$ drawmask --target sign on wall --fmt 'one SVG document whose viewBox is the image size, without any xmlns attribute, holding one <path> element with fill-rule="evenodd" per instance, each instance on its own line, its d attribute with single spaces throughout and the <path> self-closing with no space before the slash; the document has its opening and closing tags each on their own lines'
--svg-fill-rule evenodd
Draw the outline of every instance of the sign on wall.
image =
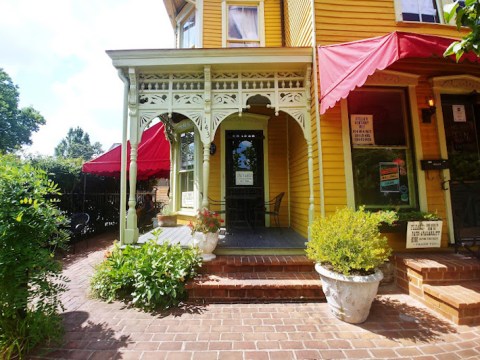
<svg viewBox="0 0 480 360">
<path fill-rule="evenodd" d="M 453 117 L 454 122 L 467 122 L 465 107 L 465 105 L 452 105 Z"/>
<path fill-rule="evenodd" d="M 352 114 L 350 119 L 351 123 L 351 131 L 352 145 L 375 145 L 373 126 L 373 115 Z"/>
<path fill-rule="evenodd" d="M 399 167 L 398 163 L 392 162 L 379 162 L 380 188 L 380 192 L 388 193 L 391 192 L 400 192 L 400 174 Z"/>
<path fill-rule="evenodd" d="M 182 207 L 185 208 L 193 208 L 194 206 L 194 193 L 193 191 L 190 191 L 186 192 L 182 192 Z"/>
<path fill-rule="evenodd" d="M 239 185 L 250 186 L 254 185 L 253 176 L 253 171 L 236 171 L 235 174 L 235 185 Z"/>
<path fill-rule="evenodd" d="M 410 222 L 409 220 L 407 228 L 407 233 L 406 248 L 431 248 L 440 247 L 441 242 L 442 226 L 443 221 L 416 221 Z"/>
</svg>

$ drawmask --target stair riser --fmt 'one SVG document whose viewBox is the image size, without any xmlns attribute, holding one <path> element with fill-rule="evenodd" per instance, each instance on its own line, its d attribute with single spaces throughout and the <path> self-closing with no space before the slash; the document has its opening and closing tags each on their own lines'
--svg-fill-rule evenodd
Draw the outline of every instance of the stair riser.
<svg viewBox="0 0 480 360">
<path fill-rule="evenodd" d="M 272 301 L 322 301 L 326 299 L 321 289 L 264 289 L 260 288 L 246 289 L 202 289 L 197 288 L 189 290 L 189 301 L 225 302 L 231 302 L 229 303 L 248 301 L 259 301 L 263 302 Z"/>
<path fill-rule="evenodd" d="M 199 273 L 204 274 L 212 274 L 235 273 L 239 273 L 274 272 L 315 272 L 313 264 L 309 265 L 284 265 L 286 264 L 278 265 L 229 265 L 203 264 L 202 268 L 199 269 Z"/>
</svg>

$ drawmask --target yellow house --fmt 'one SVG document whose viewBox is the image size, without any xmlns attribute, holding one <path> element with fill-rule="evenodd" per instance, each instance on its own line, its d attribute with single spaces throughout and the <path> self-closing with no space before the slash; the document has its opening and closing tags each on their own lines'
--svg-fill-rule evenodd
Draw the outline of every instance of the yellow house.
<svg viewBox="0 0 480 360">
<path fill-rule="evenodd" d="M 412 40 L 420 50 L 430 49 L 424 43 L 444 44 L 446 38 L 460 36 L 455 27 L 445 23 L 442 11 L 443 0 L 415 1 L 389 0 L 369 1 L 283 0 L 163 0 L 176 34 L 177 49 L 107 51 L 125 84 L 124 129 L 131 142 L 129 213 L 121 215 L 122 243 L 136 242 L 138 235 L 135 212 L 136 152 L 143 130 L 157 118 L 164 123 L 171 143 L 171 208 L 185 219 L 192 217 L 200 207 L 213 207 L 221 212 L 229 227 L 244 223 L 253 227 L 288 227 L 308 239 L 309 222 L 345 206 L 365 206 L 372 209 L 389 208 L 436 212 L 444 219 L 442 244 L 445 248 L 454 238 L 455 226 L 475 227 L 479 218 L 476 213 L 469 217 L 462 216 L 465 212 L 480 211 L 474 197 L 480 193 L 479 137 L 480 133 L 478 92 L 480 88 L 479 65 L 473 62 L 456 63 L 450 60 L 406 51 L 402 58 L 385 59 L 384 54 L 394 49 L 381 44 Z M 278 216 L 262 212 L 264 203 L 271 203 L 266 210 L 274 210 L 273 200 L 282 193 Z M 392 234 L 392 243 L 396 249 L 405 249 L 405 239 L 397 239 Z M 125 201 L 126 183 L 124 174 L 122 184 L 122 197 Z"/>
</svg>

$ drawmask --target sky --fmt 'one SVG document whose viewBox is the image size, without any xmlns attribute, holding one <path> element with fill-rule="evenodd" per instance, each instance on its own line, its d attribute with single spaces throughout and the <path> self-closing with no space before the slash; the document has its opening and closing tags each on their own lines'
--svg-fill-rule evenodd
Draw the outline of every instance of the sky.
<svg viewBox="0 0 480 360">
<path fill-rule="evenodd" d="M 26 153 L 53 155 L 54 149 L 65 136 L 70 128 L 79 126 L 90 135 L 91 142 L 101 142 L 104 151 L 109 149 L 112 144 L 121 142 L 123 109 L 123 84 L 105 51 L 125 49 L 153 49 L 174 47 L 173 30 L 161 0 L 0 0 L 0 66 L 19 88 L 20 107 L 32 106 L 44 116 L 46 123 L 32 137 L 33 145 L 25 148 Z"/>
</svg>

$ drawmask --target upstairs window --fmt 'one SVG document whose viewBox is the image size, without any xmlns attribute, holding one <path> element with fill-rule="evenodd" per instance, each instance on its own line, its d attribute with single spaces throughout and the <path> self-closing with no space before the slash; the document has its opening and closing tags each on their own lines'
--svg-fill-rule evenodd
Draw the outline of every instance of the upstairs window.
<svg viewBox="0 0 480 360">
<path fill-rule="evenodd" d="M 224 46 L 229 47 L 257 47 L 264 46 L 263 23 L 263 1 L 233 1 L 224 1 Z"/>
<path fill-rule="evenodd" d="M 449 3 L 453 2 L 453 0 L 396 0 L 397 8 L 397 19 L 401 21 L 409 21 L 427 23 L 445 23 L 443 15 L 443 6 Z M 460 6 L 464 6 L 466 2 L 462 1 L 458 1 Z"/>
<path fill-rule="evenodd" d="M 180 24 L 180 48 L 194 48 L 196 44 L 197 33 L 196 28 L 195 17 L 195 13 L 193 10 Z"/>
</svg>

